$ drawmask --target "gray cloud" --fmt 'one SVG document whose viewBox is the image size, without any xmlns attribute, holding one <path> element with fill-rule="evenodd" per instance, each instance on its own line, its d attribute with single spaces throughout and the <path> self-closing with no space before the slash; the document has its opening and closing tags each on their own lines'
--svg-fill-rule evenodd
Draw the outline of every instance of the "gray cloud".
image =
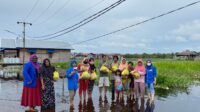
<svg viewBox="0 0 200 112">
<path fill-rule="evenodd" d="M 200 50 L 197 46 L 199 46 L 200 38 L 200 32 L 199 34 L 200 26 L 200 15 L 198 14 L 200 10 L 200 3 L 191 7 L 178 12 L 153 21 L 118 33 L 96 40 L 79 45 L 74 46 L 76 52 L 83 52 L 116 53 L 141 53 L 145 52 L 149 53 L 160 52 L 174 52 L 187 49 Z M 123 4 L 109 12 L 103 16 L 81 28 L 75 31 L 61 37 L 54 39 L 72 43 L 95 37 L 100 35 L 117 29 L 143 20 L 190 3 L 196 0 L 153 0 L 127 0 Z M 118 0 L 106 0 L 100 4 L 96 7 L 78 17 L 65 22 L 63 25 L 57 25 L 82 11 L 87 8 L 101 0 L 71 0 L 69 4 L 58 14 L 47 23 L 41 24 L 33 23 L 33 27 L 27 27 L 27 34 L 31 36 L 37 36 L 46 34 L 54 32 L 61 29 L 69 26 L 75 23 L 116 1 Z M 1 16 L 0 21 L 1 29 L 0 33 L 0 37 L 6 37 L 10 38 L 15 37 L 1 30 L 8 29 L 16 32 L 21 34 L 22 27 L 16 24 L 16 21 L 22 20 L 29 11 L 33 4 L 34 4 L 35 0 L 20 0 L 16 1 L 4 0 L 0 0 L 0 14 Z M 47 6 L 50 1 L 48 0 L 40 0 L 39 4 L 33 12 L 28 21 L 35 19 Z M 66 1 L 60 0 L 55 2 L 49 10 L 39 21 L 40 22 L 44 20 L 48 17 Z"/>
</svg>

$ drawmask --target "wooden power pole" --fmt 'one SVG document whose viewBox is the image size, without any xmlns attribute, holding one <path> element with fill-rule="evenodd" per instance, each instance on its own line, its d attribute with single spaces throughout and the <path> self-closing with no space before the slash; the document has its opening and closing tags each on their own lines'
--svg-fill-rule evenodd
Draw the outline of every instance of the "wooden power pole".
<svg viewBox="0 0 200 112">
<path fill-rule="evenodd" d="M 26 25 L 30 25 L 31 27 L 32 23 L 22 22 L 17 22 L 17 24 L 22 24 L 23 26 L 23 66 L 25 62 L 25 32 L 26 30 L 25 29 Z"/>
</svg>

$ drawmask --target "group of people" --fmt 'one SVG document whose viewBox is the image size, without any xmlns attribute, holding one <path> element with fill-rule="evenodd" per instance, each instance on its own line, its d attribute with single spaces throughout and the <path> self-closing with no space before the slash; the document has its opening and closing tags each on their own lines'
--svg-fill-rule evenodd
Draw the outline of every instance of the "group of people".
<svg viewBox="0 0 200 112">
<path fill-rule="evenodd" d="M 121 59 L 121 62 L 119 62 L 119 58 L 116 54 L 113 58 L 112 63 L 109 63 L 108 57 L 106 55 L 102 55 L 101 61 L 98 66 L 99 67 L 95 67 L 94 61 L 95 62 L 94 58 L 84 58 L 80 64 L 79 64 L 75 61 L 71 61 L 71 66 L 72 67 L 67 70 L 66 75 L 68 79 L 68 87 L 70 95 L 70 106 L 73 106 L 73 101 L 76 94 L 76 92 L 79 88 L 79 93 L 80 101 L 82 101 L 82 95 L 85 102 L 87 93 L 88 93 L 88 98 L 91 99 L 92 97 L 93 89 L 95 81 L 90 78 L 86 79 L 79 78 L 82 76 L 83 72 L 87 71 L 89 73 L 98 72 L 99 74 L 98 82 L 99 92 L 100 94 L 99 101 L 107 103 L 108 102 L 107 97 L 107 90 L 110 86 L 112 93 L 112 100 L 115 101 L 123 101 L 125 96 L 124 94 L 125 92 L 128 100 L 130 99 L 134 101 L 138 101 L 139 99 L 144 100 L 145 88 L 145 86 L 148 94 L 148 100 L 150 103 L 154 102 L 154 95 L 155 93 L 154 86 L 156 83 L 156 67 L 154 66 L 153 65 L 151 60 L 147 60 L 145 65 L 142 59 L 138 59 L 137 63 L 134 67 L 134 63 L 132 61 L 126 62 L 128 61 L 124 58 Z M 133 73 L 135 73 L 136 71 L 139 75 L 138 77 L 134 77 Z M 128 71 L 126 75 L 124 75 L 126 70 L 127 71 Z M 103 93 L 104 95 L 104 101 L 103 98 Z M 103 92 L 104 89 L 104 94 Z"/>
<path fill-rule="evenodd" d="M 123 101 L 126 92 L 127 99 L 130 99 L 137 102 L 139 98 L 144 100 L 145 86 L 148 94 L 148 100 L 153 103 L 154 99 L 154 95 L 155 93 L 154 86 L 156 83 L 156 69 L 153 65 L 151 60 L 147 60 L 146 66 L 142 60 L 143 59 L 138 59 L 137 63 L 134 67 L 134 63 L 132 61 L 126 62 L 128 61 L 124 58 L 121 59 L 121 62 L 119 62 L 119 58 L 116 54 L 113 58 L 111 64 L 106 55 L 102 55 L 102 59 L 97 68 L 95 65 L 95 61 L 94 58 L 84 58 L 79 64 L 76 60 L 71 61 L 70 66 L 66 71 L 66 77 L 68 80 L 68 87 L 70 99 L 70 106 L 73 107 L 74 98 L 78 89 L 80 99 L 80 103 L 82 100 L 86 101 L 87 95 L 89 100 L 92 99 L 92 95 L 95 82 L 95 79 L 91 79 L 92 75 L 87 78 L 81 78 L 85 72 L 91 75 L 99 73 L 98 84 L 100 96 L 98 101 L 108 103 L 107 96 L 107 90 L 110 86 L 112 93 L 112 101 Z M 56 70 L 51 64 L 49 59 L 44 59 L 42 66 L 37 62 L 38 58 L 35 54 L 30 56 L 30 61 L 25 64 L 23 69 L 24 83 L 22 95 L 21 105 L 27 107 L 25 106 L 29 106 L 29 111 L 38 111 L 34 108 L 37 106 L 41 106 L 41 112 L 55 112 L 55 95 L 53 74 Z M 138 77 L 134 77 L 133 73 L 137 72 L 139 75 Z M 103 98 L 103 93 L 104 95 L 104 101 Z M 126 70 L 126 75 L 124 74 Z"/>
</svg>

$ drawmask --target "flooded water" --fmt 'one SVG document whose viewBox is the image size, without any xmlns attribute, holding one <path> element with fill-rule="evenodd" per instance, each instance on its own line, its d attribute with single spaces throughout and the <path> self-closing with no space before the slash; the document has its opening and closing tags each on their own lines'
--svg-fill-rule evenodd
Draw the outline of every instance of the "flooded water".
<svg viewBox="0 0 200 112">
<path fill-rule="evenodd" d="M 178 91 L 174 92 L 174 91 L 170 92 L 170 90 L 168 91 L 162 91 L 158 90 L 156 91 L 160 93 L 156 97 L 155 103 L 151 105 L 149 105 L 147 101 L 141 101 L 134 103 L 132 102 L 134 101 L 127 101 L 125 97 L 124 102 L 116 103 L 115 102 L 111 102 L 111 94 L 112 93 L 108 92 L 108 103 L 103 103 L 105 102 L 100 103 L 99 100 L 99 93 L 98 88 L 96 85 L 94 88 L 93 99 L 84 102 L 80 102 L 79 99 L 78 94 L 76 94 L 75 101 L 75 108 L 71 109 L 69 107 L 69 94 L 67 88 L 67 80 L 65 79 L 60 79 L 59 81 L 55 82 L 56 100 L 56 112 L 199 112 L 200 110 L 199 101 L 200 103 L 200 86 L 192 86 L 188 89 L 185 91 Z M 23 83 L 23 82 L 15 80 L 6 81 L 4 80 L 0 80 L 0 112 L 22 112 L 28 108 L 21 107 L 20 104 L 20 100 L 22 91 Z M 39 109 L 39 107 L 36 108 Z"/>
</svg>

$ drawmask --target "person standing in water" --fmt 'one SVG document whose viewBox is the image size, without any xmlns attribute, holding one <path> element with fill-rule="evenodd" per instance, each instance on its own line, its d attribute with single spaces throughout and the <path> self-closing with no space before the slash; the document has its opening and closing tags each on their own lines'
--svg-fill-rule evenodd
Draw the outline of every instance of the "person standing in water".
<svg viewBox="0 0 200 112">
<path fill-rule="evenodd" d="M 125 58 L 122 58 L 122 60 L 119 66 L 119 70 L 121 70 L 122 74 L 121 78 L 122 76 L 122 78 L 123 91 L 125 91 L 122 93 L 126 92 L 127 96 L 128 97 L 129 97 L 129 89 L 128 76 L 130 74 L 124 75 L 123 76 L 123 71 L 126 69 L 128 69 L 128 64 Z M 123 98 L 122 99 L 124 99 L 124 95 Z M 128 99 L 129 99 L 130 98 L 128 98 Z M 123 101 L 124 100 L 122 100 L 122 101 Z"/>
<path fill-rule="evenodd" d="M 143 99 L 144 101 L 145 86 L 145 79 L 146 69 L 143 63 L 142 59 L 138 59 L 137 64 L 134 70 L 135 71 L 139 73 L 140 75 L 140 77 L 139 78 L 134 80 L 134 85 L 135 91 L 134 89 L 135 93 L 136 100 L 137 102 L 140 97 L 142 102 Z"/>
<path fill-rule="evenodd" d="M 75 95 L 76 95 L 76 92 L 78 88 L 78 79 L 79 75 L 78 77 L 77 62 L 76 61 L 72 61 L 70 65 L 70 67 L 67 71 L 66 69 L 66 76 L 68 79 L 68 87 L 70 99 L 70 107 L 72 107 L 75 105 L 73 103 Z"/>
<path fill-rule="evenodd" d="M 88 79 L 79 79 L 79 95 L 81 103 L 82 101 L 82 94 L 84 97 L 84 103 L 86 100 L 86 93 L 88 89 Z M 78 68 L 78 71 L 81 77 L 83 73 L 84 72 L 88 72 L 90 67 L 88 58 L 84 58 L 82 62 L 82 63 L 79 64 L 77 70 Z"/>
<path fill-rule="evenodd" d="M 128 78 L 129 82 L 128 80 L 129 86 L 129 93 L 130 97 L 129 95 L 130 100 L 133 100 L 134 98 L 134 78 L 131 73 L 133 70 L 134 72 L 134 65 L 132 61 L 129 61 L 128 64 L 128 69 L 130 73 L 128 76 Z"/>
<path fill-rule="evenodd" d="M 115 99 L 115 76 L 117 69 L 118 71 L 119 65 L 118 59 L 119 61 L 119 59 L 117 55 L 114 55 L 113 58 L 113 63 L 111 65 L 111 69 L 112 73 L 111 77 L 112 91 L 112 101 L 116 100 Z"/>
<path fill-rule="evenodd" d="M 37 61 L 38 61 L 38 57 L 34 54 L 30 56 L 30 61 L 26 63 L 25 64 L 23 70 L 24 81 L 23 82 L 23 89 L 22 96 L 21 105 L 26 107 L 29 106 L 29 110 L 27 110 L 33 112 L 38 111 L 34 108 L 37 106 L 41 106 L 41 82 L 39 74 L 40 70 L 40 66 Z"/>
<path fill-rule="evenodd" d="M 150 105 L 153 101 L 154 103 L 154 95 L 155 93 L 154 86 L 156 83 L 156 75 L 157 77 L 156 67 L 154 66 L 153 65 L 151 60 L 147 60 L 146 65 L 146 72 L 145 79 L 146 87 L 148 95 L 148 101 L 150 101 Z"/>
<path fill-rule="evenodd" d="M 109 85 L 110 81 L 109 83 L 108 71 L 103 71 L 99 70 L 102 69 L 100 68 L 104 66 L 105 67 L 108 69 L 110 68 L 110 66 L 107 61 L 107 56 L 106 55 L 102 55 L 102 62 L 99 64 L 98 69 L 100 74 L 99 77 L 99 90 L 100 94 L 99 101 L 102 102 L 102 97 L 103 87 L 104 89 L 104 99 L 105 103 L 109 102 L 107 100 L 107 94 L 106 96 L 107 92 L 107 88 L 108 88 L 110 84 Z"/>
<path fill-rule="evenodd" d="M 55 112 L 55 95 L 54 84 L 53 73 L 55 72 L 55 68 L 52 66 L 51 65 L 50 60 L 48 59 L 44 59 L 40 74 L 41 76 L 42 92 L 42 99 L 41 112 Z"/>
<path fill-rule="evenodd" d="M 96 80 L 93 80 L 89 79 L 88 82 L 88 98 L 91 99 L 92 98 L 92 94 L 95 81 Z M 96 68 L 94 64 L 94 58 L 90 58 L 89 61 L 90 69 L 89 67 L 89 72 L 92 74 L 94 71 L 96 74 Z"/>
</svg>

